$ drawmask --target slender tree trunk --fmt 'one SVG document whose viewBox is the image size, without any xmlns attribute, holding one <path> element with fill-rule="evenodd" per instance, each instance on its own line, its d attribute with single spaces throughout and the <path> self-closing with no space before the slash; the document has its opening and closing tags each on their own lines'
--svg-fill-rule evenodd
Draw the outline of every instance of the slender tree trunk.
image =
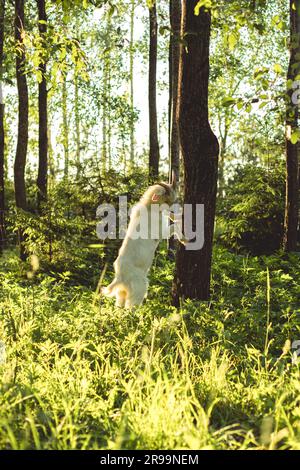
<svg viewBox="0 0 300 470">
<path fill-rule="evenodd" d="M 23 40 L 24 22 L 24 0 L 15 0 L 15 39 L 19 49 L 16 55 L 16 71 L 18 95 L 18 129 L 17 146 L 14 167 L 14 178 L 15 192 L 16 208 L 26 211 L 27 205 L 25 179 L 25 170 L 27 154 L 28 138 L 28 91 L 26 75 L 24 73 L 25 52 Z M 26 260 L 25 245 L 24 247 L 25 237 L 22 227 L 19 231 L 20 255 L 22 260 Z"/>
<path fill-rule="evenodd" d="M 178 114 L 177 110 L 178 100 L 178 79 L 179 69 L 180 47 L 181 8 L 181 0 L 170 0 L 169 5 L 170 26 L 171 28 L 169 46 L 169 129 L 169 166 L 170 172 L 169 179 L 171 182 L 172 172 L 173 170 L 175 172 L 177 183 L 178 184 L 180 176 L 180 156 L 179 135 L 178 122 L 177 118 Z M 168 252 L 169 258 L 173 259 L 177 244 L 174 236 L 168 240 Z"/>
<path fill-rule="evenodd" d="M 218 197 L 222 199 L 223 199 L 224 195 L 225 174 L 224 170 L 225 166 L 225 153 L 221 150 L 220 149 L 219 164 L 219 172 L 218 179 L 219 183 L 218 188 Z M 220 142 L 221 147 L 222 146 L 222 142 Z"/>
<path fill-rule="evenodd" d="M 5 247 L 5 142 L 4 119 L 4 106 L 2 89 L 3 71 L 3 52 L 4 32 L 5 10 L 5 0 L 0 0 L 0 255 Z"/>
<path fill-rule="evenodd" d="M 180 47 L 181 8 L 181 0 L 170 0 L 170 21 L 171 25 L 169 70 L 170 76 L 170 96 L 169 100 L 170 104 L 169 116 L 170 164 L 171 169 L 175 171 L 177 181 L 179 181 L 180 155 L 179 140 L 179 133 L 177 117 L 178 115 L 177 109 L 178 105 L 178 79 L 179 69 Z"/>
<path fill-rule="evenodd" d="M 2 101 L 2 84 L 0 80 L 0 255 L 5 247 L 5 190 L 5 183 L 4 170 L 5 172 L 4 163 L 5 159 L 4 152 L 5 143 L 4 122 L 4 104 Z"/>
<path fill-rule="evenodd" d="M 228 130 L 229 128 L 227 113 L 227 109 L 225 110 L 225 114 L 224 121 L 225 119 L 224 128 L 224 132 L 222 132 L 221 117 L 222 116 L 219 117 L 220 123 L 220 150 L 219 160 L 218 191 L 218 197 L 222 198 L 224 197 L 225 175 L 225 162 L 227 147 Z"/>
<path fill-rule="evenodd" d="M 130 139 L 130 170 L 132 170 L 134 166 L 134 134 L 135 130 L 133 113 L 134 111 L 134 76 L 133 78 L 134 70 L 133 71 L 134 63 L 134 24 L 135 4 L 135 0 L 131 0 L 130 23 L 130 72 L 129 70 L 130 76 L 130 104 L 132 117 L 131 115 Z"/>
<path fill-rule="evenodd" d="M 185 38 L 186 47 L 181 46 L 179 80 L 179 128 L 181 148 L 184 164 L 185 186 L 184 203 L 189 204 L 193 211 L 193 232 L 196 228 L 195 220 L 196 210 L 196 204 L 203 204 L 205 213 L 204 230 L 204 244 L 202 249 L 189 250 L 181 244 L 177 252 L 176 269 L 173 290 L 173 301 L 178 306 L 180 298 L 187 298 L 201 300 L 208 300 L 210 296 L 210 284 L 212 249 L 216 199 L 219 145 L 217 139 L 211 129 L 208 117 L 209 48 L 211 21 L 210 13 L 201 8 L 199 16 L 195 16 L 194 9 L 199 0 L 182 0 L 182 21 L 181 36 Z"/>
<path fill-rule="evenodd" d="M 41 213 L 41 204 L 47 200 L 48 167 L 48 118 L 47 95 L 46 66 L 45 60 L 40 63 L 39 68 L 42 74 L 42 79 L 39 85 L 38 104 L 39 102 L 39 159 L 37 183 L 38 191 L 38 208 Z M 37 3 L 38 7 L 39 25 L 39 31 L 40 35 L 43 40 L 43 46 L 46 47 L 45 40 L 45 36 L 47 32 L 47 17 L 46 13 L 45 0 L 38 0 Z"/>
<path fill-rule="evenodd" d="M 68 119 L 67 98 L 68 100 L 67 91 L 67 77 L 65 76 L 63 77 L 62 90 L 62 103 L 63 125 L 63 137 L 64 159 L 64 178 L 67 180 L 69 176 L 69 124 Z"/>
<path fill-rule="evenodd" d="M 108 166 L 109 170 L 111 169 L 112 165 L 112 155 L 111 138 L 112 134 L 111 115 L 111 78 L 110 57 L 110 53 L 109 56 L 108 66 L 107 75 L 108 97 L 107 116 L 107 126 L 108 124 L 107 133 L 107 141 L 108 161 Z"/>
<path fill-rule="evenodd" d="M 157 25 L 156 2 L 153 2 L 152 6 L 149 10 L 149 32 L 150 36 L 149 49 L 149 87 L 148 91 L 149 107 L 149 141 L 150 145 L 149 158 L 149 175 L 151 181 L 157 179 L 159 171 L 159 158 L 160 160 L 159 151 L 158 131 L 157 116 L 156 93 L 157 58 Z"/>
<path fill-rule="evenodd" d="M 288 91 L 288 101 L 286 113 L 286 196 L 285 219 L 284 236 L 283 245 L 286 252 L 296 251 L 297 245 L 298 216 L 299 198 L 299 168 L 298 164 L 299 142 L 293 144 L 291 140 L 291 135 L 299 129 L 298 121 L 299 115 L 297 102 L 293 103 L 292 95 L 295 89 L 291 88 Z M 290 58 L 287 76 L 287 80 L 293 82 L 300 73 L 300 64 L 299 60 L 300 52 L 300 0 L 290 0 Z"/>
<path fill-rule="evenodd" d="M 75 130 L 76 156 L 75 154 L 76 160 L 76 174 L 77 180 L 80 176 L 81 168 L 81 121 L 80 117 L 79 96 L 79 83 L 78 72 L 79 71 L 75 70 L 74 75 L 74 103 L 75 125 Z M 80 36 L 78 19 L 76 17 L 76 34 L 79 39 L 79 35 Z"/>
<path fill-rule="evenodd" d="M 48 125 L 48 150 L 49 170 L 49 190 L 51 190 L 52 186 L 53 182 L 54 183 L 56 175 L 56 169 L 55 167 L 54 154 L 51 139 L 51 129 Z"/>
<path fill-rule="evenodd" d="M 110 120 L 110 46 L 109 39 L 111 24 L 111 18 L 108 14 L 106 26 L 105 53 L 103 68 L 103 84 L 102 107 L 102 168 L 103 172 L 110 168 L 110 160 L 111 156 L 110 143 L 110 129 L 111 125 Z"/>
<path fill-rule="evenodd" d="M 75 70 L 74 83 L 74 95 L 75 107 L 74 105 L 75 111 L 75 128 L 76 136 L 75 134 L 76 150 L 76 162 L 77 174 L 77 178 L 79 178 L 80 174 L 81 154 L 80 156 L 81 148 L 81 140 L 80 123 L 79 102 L 79 95 L 78 76 L 76 71 Z"/>
<path fill-rule="evenodd" d="M 107 160 L 107 116 L 106 112 L 107 112 L 106 94 L 105 91 L 103 95 L 102 110 L 102 147 L 101 156 L 102 164 L 101 166 L 104 173 L 106 172 Z M 104 71 L 103 82 L 104 91 L 106 89 L 107 83 L 106 70 L 105 70 Z M 104 69 L 106 68 L 104 64 Z"/>
</svg>

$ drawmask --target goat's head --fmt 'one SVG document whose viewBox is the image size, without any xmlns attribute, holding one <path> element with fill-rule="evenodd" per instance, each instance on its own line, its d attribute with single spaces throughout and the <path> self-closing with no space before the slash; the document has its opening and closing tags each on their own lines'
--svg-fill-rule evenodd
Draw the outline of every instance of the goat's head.
<svg viewBox="0 0 300 470">
<path fill-rule="evenodd" d="M 166 204 L 171 205 L 175 202 L 176 198 L 176 175 L 173 169 L 172 174 L 172 179 L 171 183 L 160 182 L 153 185 L 149 187 L 145 194 L 144 193 L 143 199 L 146 199 L 148 203 L 153 204 Z"/>
</svg>

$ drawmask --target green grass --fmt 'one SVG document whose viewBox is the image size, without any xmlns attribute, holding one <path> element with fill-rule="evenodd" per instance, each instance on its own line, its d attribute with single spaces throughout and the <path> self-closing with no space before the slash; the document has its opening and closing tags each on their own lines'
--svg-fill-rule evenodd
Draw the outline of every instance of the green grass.
<svg viewBox="0 0 300 470">
<path fill-rule="evenodd" d="M 211 303 L 187 302 L 178 310 L 170 306 L 169 296 L 173 265 L 166 261 L 164 250 L 158 255 L 152 272 L 149 298 L 142 307 L 133 313 L 114 308 L 110 300 L 93 301 L 100 269 L 94 264 L 90 274 L 85 272 L 85 282 L 80 282 L 78 274 L 37 273 L 29 280 L 15 255 L 10 254 L 1 260 L 0 315 L 0 338 L 6 348 L 6 361 L 0 365 L 0 449 L 300 449 L 300 374 L 295 352 L 290 348 L 293 341 L 300 340 L 300 265 L 297 255 L 288 257 L 246 258 L 217 248 L 214 255 L 213 294 Z"/>
</svg>

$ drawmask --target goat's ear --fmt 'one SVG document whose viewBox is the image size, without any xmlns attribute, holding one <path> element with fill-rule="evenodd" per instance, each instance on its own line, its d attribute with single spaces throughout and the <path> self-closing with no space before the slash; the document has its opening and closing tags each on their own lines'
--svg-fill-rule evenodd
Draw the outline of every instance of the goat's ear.
<svg viewBox="0 0 300 470">
<path fill-rule="evenodd" d="M 171 185 L 174 190 L 176 189 L 177 181 L 176 174 L 173 168 L 172 171 L 172 176 Z"/>
<path fill-rule="evenodd" d="M 156 193 L 155 192 L 152 196 L 152 199 L 150 199 L 154 202 L 158 202 L 160 199 L 160 195 Z"/>
</svg>

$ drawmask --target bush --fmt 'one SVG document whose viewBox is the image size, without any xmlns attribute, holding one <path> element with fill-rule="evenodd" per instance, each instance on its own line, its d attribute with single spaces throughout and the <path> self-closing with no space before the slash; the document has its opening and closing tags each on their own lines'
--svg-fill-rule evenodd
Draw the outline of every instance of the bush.
<svg viewBox="0 0 300 470">
<path fill-rule="evenodd" d="M 16 211 L 14 205 L 14 194 L 10 194 L 8 214 L 6 218 L 8 236 L 12 247 L 17 243 L 17 235 L 18 229 L 22 228 L 25 236 L 25 249 L 28 255 L 34 254 L 38 257 L 42 270 L 47 270 L 63 272 L 67 271 L 80 277 L 81 281 L 85 279 L 87 283 L 94 282 L 91 278 L 91 272 L 92 266 L 98 266 L 94 276 L 98 276 L 107 258 L 114 259 L 119 246 L 119 241 L 109 240 L 109 244 L 98 239 L 96 233 L 96 208 L 101 203 L 113 203 L 117 208 L 119 195 L 127 196 L 129 207 L 136 202 L 148 184 L 148 179 L 145 172 L 137 171 L 127 176 L 118 175 L 116 171 L 110 170 L 103 179 L 97 175 L 92 177 L 89 172 L 83 173 L 75 184 L 61 180 L 52 184 L 48 196 L 48 202 L 44 204 L 42 214 L 38 213 L 36 205 L 36 188 L 28 193 L 28 211 Z"/>
<path fill-rule="evenodd" d="M 280 248 L 283 233 L 285 190 L 285 179 L 284 168 L 281 164 L 274 168 L 268 169 L 251 165 L 244 166 L 237 169 L 232 179 L 228 181 L 224 199 L 219 202 L 218 213 L 217 236 L 227 248 L 244 249 L 255 255 L 269 254 Z"/>
</svg>

